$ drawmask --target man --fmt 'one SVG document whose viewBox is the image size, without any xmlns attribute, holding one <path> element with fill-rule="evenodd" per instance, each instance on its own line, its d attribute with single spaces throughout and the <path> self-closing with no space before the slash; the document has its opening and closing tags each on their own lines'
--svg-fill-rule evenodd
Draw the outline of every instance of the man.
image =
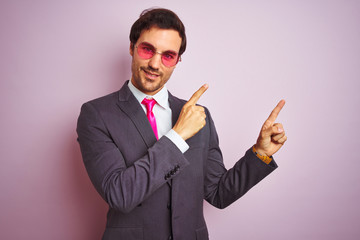
<svg viewBox="0 0 360 240">
<path fill-rule="evenodd" d="M 263 125 L 256 144 L 229 170 L 225 169 L 214 124 L 208 109 L 195 104 L 209 86 L 203 85 L 187 102 L 177 98 L 167 91 L 166 84 L 186 48 L 185 28 L 175 13 L 165 9 L 145 10 L 131 28 L 130 37 L 130 53 L 132 57 L 132 74 L 131 81 L 127 81 L 119 91 L 84 104 L 78 120 L 77 132 L 84 163 L 90 178 L 96 189 L 109 206 L 106 228 L 102 239 L 124 239 L 128 240 L 147 239 L 174 239 L 179 240 L 208 239 L 208 233 L 203 214 L 203 199 L 218 208 L 224 208 L 239 198 L 277 167 L 271 156 L 285 143 L 286 137 L 282 125 L 274 122 L 285 101 L 280 101 Z"/>
</svg>

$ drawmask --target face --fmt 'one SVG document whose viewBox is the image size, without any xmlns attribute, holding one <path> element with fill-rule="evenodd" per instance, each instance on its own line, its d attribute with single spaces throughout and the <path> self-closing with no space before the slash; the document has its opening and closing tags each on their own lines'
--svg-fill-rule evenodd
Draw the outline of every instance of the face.
<svg viewBox="0 0 360 240">
<path fill-rule="evenodd" d="M 151 44 L 156 50 L 156 52 L 164 53 L 169 51 L 178 53 L 179 51 L 181 43 L 181 38 L 176 30 L 168 29 L 161 29 L 153 27 L 148 30 L 143 31 L 134 47 L 130 46 L 130 53 L 132 57 L 132 76 L 131 80 L 134 86 L 147 95 L 153 95 L 160 91 L 168 80 L 176 66 L 168 67 L 163 64 L 161 59 L 162 55 L 157 53 L 152 57 L 148 59 L 144 59 L 139 56 L 136 47 L 143 43 Z"/>
</svg>

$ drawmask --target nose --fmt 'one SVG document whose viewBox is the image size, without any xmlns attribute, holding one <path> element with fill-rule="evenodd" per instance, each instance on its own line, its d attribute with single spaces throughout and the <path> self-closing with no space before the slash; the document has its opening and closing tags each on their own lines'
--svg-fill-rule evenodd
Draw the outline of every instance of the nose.
<svg viewBox="0 0 360 240">
<path fill-rule="evenodd" d="M 157 51 L 154 56 L 149 60 L 149 66 L 154 69 L 159 69 L 161 64 L 161 53 L 160 55 Z"/>
</svg>

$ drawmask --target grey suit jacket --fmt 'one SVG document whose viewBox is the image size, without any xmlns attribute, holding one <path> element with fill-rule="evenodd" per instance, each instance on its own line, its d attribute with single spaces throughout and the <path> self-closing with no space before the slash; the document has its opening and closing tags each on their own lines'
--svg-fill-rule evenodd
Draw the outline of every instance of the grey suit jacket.
<svg viewBox="0 0 360 240">
<path fill-rule="evenodd" d="M 90 178 L 96 189 L 109 206 L 106 228 L 102 239 L 111 240 L 119 239 L 130 240 L 153 240 L 164 239 L 187 240 L 204 240 L 209 238 L 203 214 L 203 198 L 217 208 L 224 208 L 239 198 L 277 167 L 274 161 L 268 165 L 256 157 L 250 149 L 229 171 L 224 167 L 222 155 L 219 146 L 217 133 L 210 114 L 206 108 L 206 126 L 191 138 L 186 141 L 190 147 L 184 154 L 165 136 L 157 141 L 145 113 L 138 102 L 129 89 L 126 82 L 119 91 L 86 103 L 82 106 L 77 126 L 78 140 L 80 145 L 84 163 Z M 173 124 L 175 124 L 182 107 L 186 102 L 169 94 L 169 101 L 173 117 Z"/>
</svg>

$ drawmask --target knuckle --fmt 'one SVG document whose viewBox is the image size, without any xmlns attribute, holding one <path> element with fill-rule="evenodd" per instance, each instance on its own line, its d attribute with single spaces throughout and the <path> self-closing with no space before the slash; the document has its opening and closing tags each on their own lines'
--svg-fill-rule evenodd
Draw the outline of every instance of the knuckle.
<svg viewBox="0 0 360 240">
<path fill-rule="evenodd" d="M 196 106 L 190 105 L 189 104 L 188 109 L 189 111 L 193 112 L 195 107 Z"/>
<path fill-rule="evenodd" d="M 287 138 L 285 135 L 283 138 L 282 136 L 281 140 L 280 138 L 278 142 L 282 144 L 284 144 L 286 142 Z"/>
<path fill-rule="evenodd" d="M 190 102 L 186 102 L 183 106 L 182 110 L 183 109 L 187 109 L 190 105 L 191 107 Z"/>
<path fill-rule="evenodd" d="M 263 126 L 267 128 L 271 126 L 272 124 L 270 120 L 266 120 Z"/>
<path fill-rule="evenodd" d="M 285 135 L 285 133 L 283 132 L 279 134 L 279 138 L 283 138 Z"/>
</svg>

